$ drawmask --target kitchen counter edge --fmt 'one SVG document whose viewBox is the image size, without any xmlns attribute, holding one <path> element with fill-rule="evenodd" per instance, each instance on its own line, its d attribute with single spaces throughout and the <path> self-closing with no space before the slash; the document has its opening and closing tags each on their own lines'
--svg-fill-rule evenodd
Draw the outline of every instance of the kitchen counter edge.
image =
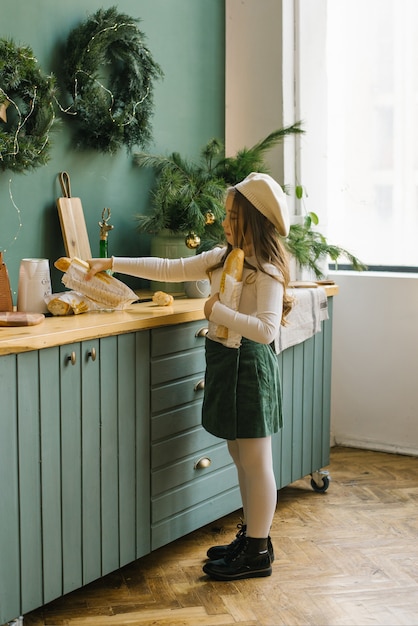
<svg viewBox="0 0 418 626">
<path fill-rule="evenodd" d="M 141 302 L 133 304 L 121 311 L 101 312 L 94 312 L 77 315 L 47 317 L 39 324 L 31 326 L 17 327 L 0 327 L 0 356 L 25 352 L 83 341 L 170 325 L 174 325 L 192 321 L 205 320 L 203 310 L 205 299 L 176 298 L 172 306 L 166 307 L 156 305 L 152 302 Z M 338 285 L 326 285 L 325 289 L 328 297 L 336 295 L 338 291 Z"/>
</svg>

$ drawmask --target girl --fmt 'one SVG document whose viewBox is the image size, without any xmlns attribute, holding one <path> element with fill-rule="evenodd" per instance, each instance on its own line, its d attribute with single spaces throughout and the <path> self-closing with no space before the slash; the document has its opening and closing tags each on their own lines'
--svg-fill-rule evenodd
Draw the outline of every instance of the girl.
<svg viewBox="0 0 418 626">
<path fill-rule="evenodd" d="M 291 307 L 291 301 L 286 292 L 289 276 L 286 254 L 278 236 L 286 236 L 290 227 L 285 195 L 279 184 L 268 174 L 252 173 L 241 182 L 227 190 L 226 215 L 223 224 L 227 245 L 185 259 L 131 258 L 91 259 L 89 277 L 107 269 L 148 279 L 171 282 L 200 280 L 210 276 L 211 294 L 204 306 L 204 313 L 207 320 L 205 393 L 202 411 L 203 427 L 216 436 L 227 440 L 228 449 L 237 469 L 243 508 L 244 520 L 235 538 L 229 545 L 211 547 L 203 571 L 216 580 L 233 580 L 271 575 L 274 555 L 269 533 L 276 506 L 277 493 L 272 462 L 271 437 L 282 425 L 280 380 L 274 345 L 279 329 Z M 219 301 L 220 280 L 227 255 L 235 247 L 241 248 L 245 255 L 242 292 L 237 312 Z M 216 334 L 217 326 L 224 326 L 240 338 L 237 349 L 229 347 Z"/>
</svg>

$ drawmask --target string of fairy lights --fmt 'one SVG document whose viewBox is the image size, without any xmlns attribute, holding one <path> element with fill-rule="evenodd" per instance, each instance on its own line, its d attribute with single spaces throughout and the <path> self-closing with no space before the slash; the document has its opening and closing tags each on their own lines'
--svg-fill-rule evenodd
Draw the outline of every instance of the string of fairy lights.
<svg viewBox="0 0 418 626">
<path fill-rule="evenodd" d="M 9 193 L 10 200 L 17 214 L 18 222 L 18 227 L 16 231 L 7 248 L 3 248 L 1 252 L 6 253 L 9 249 L 17 240 L 20 234 L 23 225 L 22 221 L 21 212 L 19 208 L 16 204 L 13 197 L 12 190 L 12 179 L 9 179 L 8 183 Z"/>
</svg>

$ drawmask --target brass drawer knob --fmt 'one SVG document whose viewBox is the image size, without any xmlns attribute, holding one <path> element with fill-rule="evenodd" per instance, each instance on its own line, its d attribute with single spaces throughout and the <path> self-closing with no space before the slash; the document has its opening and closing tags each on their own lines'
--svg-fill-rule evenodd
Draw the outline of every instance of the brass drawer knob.
<svg viewBox="0 0 418 626">
<path fill-rule="evenodd" d="M 194 469 L 203 469 L 208 468 L 211 464 L 211 459 L 207 457 L 202 457 L 196 461 L 194 465 Z"/>
<path fill-rule="evenodd" d="M 75 351 L 73 351 L 67 356 L 67 360 L 73 365 L 77 364 L 76 363 L 76 355 Z"/>
<path fill-rule="evenodd" d="M 196 331 L 195 336 L 196 337 L 206 337 L 206 336 L 208 332 L 208 328 L 207 327 L 203 327 Z"/>
<path fill-rule="evenodd" d="M 95 361 L 97 357 L 96 349 L 94 347 L 87 353 L 88 358 L 91 358 L 92 361 Z"/>
<path fill-rule="evenodd" d="M 194 391 L 199 391 L 204 390 L 205 386 L 205 382 L 203 378 L 196 383 L 194 387 Z"/>
</svg>

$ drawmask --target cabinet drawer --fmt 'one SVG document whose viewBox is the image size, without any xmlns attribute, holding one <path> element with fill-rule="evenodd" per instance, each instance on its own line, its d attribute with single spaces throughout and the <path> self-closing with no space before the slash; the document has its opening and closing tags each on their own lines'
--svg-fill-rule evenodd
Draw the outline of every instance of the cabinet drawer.
<svg viewBox="0 0 418 626">
<path fill-rule="evenodd" d="M 201 411 L 202 403 L 200 399 L 198 401 L 169 411 L 153 417 L 151 420 L 151 441 L 153 442 L 172 435 L 201 425 Z"/>
<path fill-rule="evenodd" d="M 157 385 L 169 381 L 192 375 L 198 372 L 203 372 L 205 369 L 205 351 L 203 347 L 199 347 L 198 349 L 187 351 L 156 359 L 151 362 L 151 385 Z"/>
<path fill-rule="evenodd" d="M 203 449 L 197 452 L 193 452 L 189 457 L 181 459 L 167 466 L 160 467 L 152 472 L 151 477 L 151 491 L 153 496 L 157 496 L 169 490 L 184 484 L 189 483 L 209 474 L 215 472 L 221 468 L 232 464 L 232 460 L 227 450 L 226 444 L 222 442 L 210 448 Z M 199 463 L 201 459 L 210 461 L 209 467 Z"/>
<path fill-rule="evenodd" d="M 236 487 L 237 483 L 237 476 L 235 467 L 232 464 L 214 473 L 203 476 L 199 479 L 172 490 L 152 500 L 152 523 L 156 523 L 167 517 L 185 510 L 196 505 L 201 502 L 210 500 L 219 494 L 220 490 L 225 491 Z"/>
<path fill-rule="evenodd" d="M 203 399 L 203 390 L 204 372 L 202 371 L 191 377 L 151 389 L 151 409 L 152 413 L 156 413 L 164 411 L 170 408 L 176 407 Z"/>
<path fill-rule="evenodd" d="M 158 328 L 154 329 L 152 333 L 151 356 L 156 357 L 182 351 L 204 346 L 205 338 L 207 330 L 207 323 L 203 320 L 201 321 L 187 323 L 177 326 L 173 326 Z"/>
<path fill-rule="evenodd" d="M 239 489 L 237 486 L 227 491 L 219 492 L 212 498 L 189 508 L 175 515 L 152 524 L 151 545 L 154 550 L 190 532 L 224 516 L 241 507 L 241 501 Z"/>
<path fill-rule="evenodd" d="M 196 429 L 182 433 L 176 436 L 171 437 L 158 443 L 153 443 L 151 453 L 152 457 L 151 464 L 152 470 L 162 466 L 168 466 L 173 462 L 192 455 L 199 457 L 201 451 L 215 445 L 221 441 L 209 433 L 201 426 Z"/>
</svg>

